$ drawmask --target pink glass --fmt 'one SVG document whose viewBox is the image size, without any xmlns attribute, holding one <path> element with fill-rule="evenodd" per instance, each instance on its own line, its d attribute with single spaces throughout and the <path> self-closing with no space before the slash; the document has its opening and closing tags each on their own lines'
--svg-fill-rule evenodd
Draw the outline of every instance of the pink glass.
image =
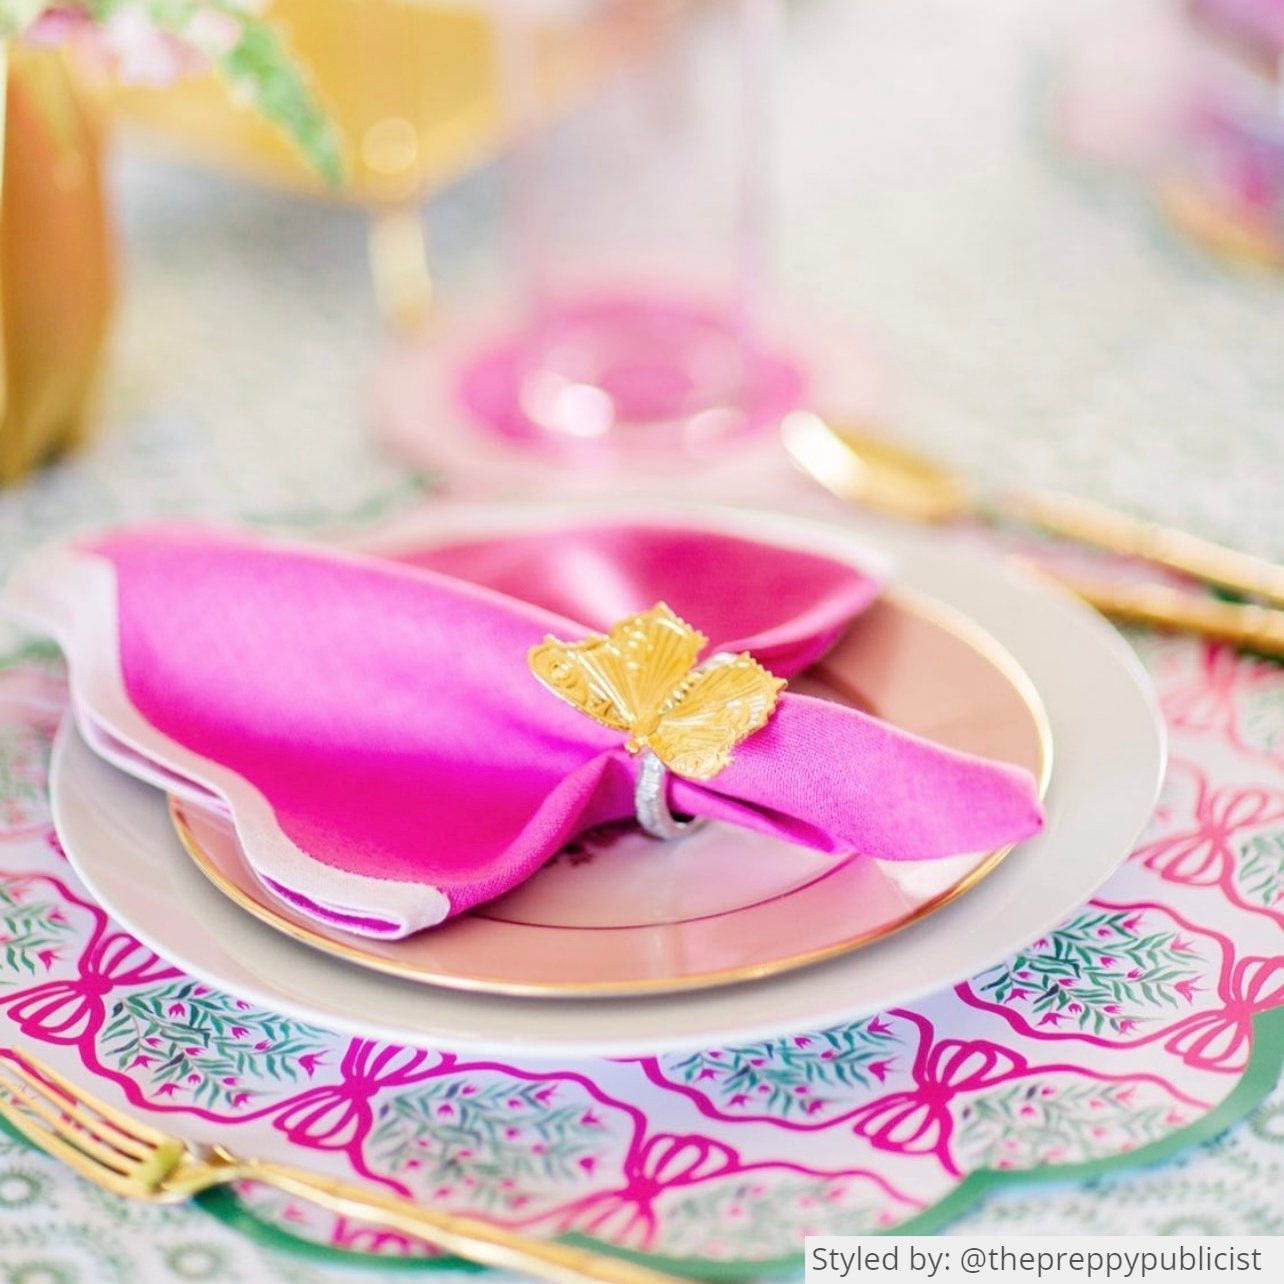
<svg viewBox="0 0 1284 1284">
<path fill-rule="evenodd" d="M 505 6 L 498 19 L 501 76 L 513 141 L 504 165 L 513 291 L 503 316 L 464 363 L 456 385 L 457 399 L 472 421 L 511 444 L 636 461 L 668 460 L 771 428 L 803 398 L 804 376 L 792 357 L 777 349 L 763 321 L 769 197 L 768 122 L 778 0 L 734 0 L 716 5 L 660 0 L 610 0 L 596 7 L 604 76 L 588 99 L 568 112 L 556 104 L 557 79 L 540 73 L 540 29 L 520 5 Z"/>
</svg>

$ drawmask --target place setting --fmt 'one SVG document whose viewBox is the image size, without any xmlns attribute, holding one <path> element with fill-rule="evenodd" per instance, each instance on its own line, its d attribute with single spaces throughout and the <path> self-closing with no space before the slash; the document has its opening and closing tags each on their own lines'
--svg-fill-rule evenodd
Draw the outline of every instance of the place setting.
<svg viewBox="0 0 1284 1284">
<path fill-rule="evenodd" d="M 878 358 L 819 309 L 777 304 L 767 290 L 773 136 L 787 15 L 769 0 L 690 6 L 548 2 L 518 14 L 508 5 L 323 19 L 288 5 L 140 33 L 96 5 L 40 6 L 33 26 L 0 30 L 11 53 L 3 218 L 34 245 L 33 208 L 95 218 L 82 243 L 105 255 L 97 114 L 164 134 L 191 157 L 313 195 L 272 196 L 305 228 L 366 217 L 372 294 L 387 332 L 363 377 L 368 489 L 395 477 L 397 503 L 315 500 L 318 520 L 266 519 L 256 496 L 210 500 L 209 460 L 271 492 L 279 479 L 250 434 L 191 463 L 187 436 L 84 447 L 106 311 L 84 321 L 79 392 L 53 347 L 8 255 L 0 295 L 30 309 L 0 364 L 0 518 L 18 533 L 0 588 L 0 1121 L 0 1265 L 29 1251 L 5 1222 L 6 1170 L 24 1140 L 103 1191 L 119 1234 L 159 1246 L 171 1205 L 229 1245 L 221 1279 L 300 1255 L 321 1270 L 485 1266 L 555 1281 L 798 1276 L 808 1235 L 931 1235 L 1058 1182 L 1125 1182 L 1239 1124 L 1274 1090 L 1284 1056 L 1282 926 L 1284 568 L 1263 553 L 1077 487 L 1000 486 L 902 431 L 870 393 Z M 420 208 L 428 195 L 483 260 L 486 200 L 517 253 L 499 273 L 439 292 Z M 85 159 L 51 180 L 46 151 L 14 198 L 46 90 L 75 98 Z M 245 414 L 288 420 L 292 443 L 342 494 L 354 457 L 309 436 L 308 405 L 245 389 Z M 368 65 L 471 69 L 427 98 L 415 69 L 376 92 L 328 43 L 360 29 Z M 57 1241 L 69 1204 L 50 1204 L 48 1252 L 70 1280 L 107 1278 L 92 1237 Z M 119 80 L 143 65 L 177 83 L 168 117 Z M 219 123 L 228 86 L 273 126 L 262 136 Z M 42 297 L 75 305 L 52 257 Z M 85 58 L 104 101 L 79 102 Z"/>
<path fill-rule="evenodd" d="M 599 596 L 611 593 L 622 620 L 528 660 L 526 640 L 483 659 L 496 691 L 456 671 L 478 639 L 427 630 L 411 646 L 453 711 L 404 710 L 413 693 L 396 688 L 381 697 L 392 720 L 373 742 L 388 744 L 389 766 L 354 769 L 345 739 L 316 796 L 347 797 L 351 814 L 293 821 L 337 842 L 321 861 L 293 838 L 280 815 L 250 819 L 269 783 L 228 777 L 171 745 L 149 748 L 159 730 L 107 676 L 127 664 L 120 656 L 99 661 L 106 685 L 89 694 L 71 665 L 74 710 L 56 749 L 51 801 L 62 841 L 85 883 L 145 942 L 225 987 L 279 974 L 273 949 L 309 968 L 323 962 L 290 941 L 343 961 L 318 973 L 318 994 L 346 978 L 363 1026 L 385 1011 L 386 1032 L 456 1047 L 470 1027 L 436 1023 L 477 1006 L 451 990 L 498 996 L 486 1008 L 499 1047 L 513 1044 L 514 1022 L 590 1028 L 602 1019 L 592 1010 L 541 1017 L 539 1000 L 605 996 L 649 999 L 639 1047 L 665 1029 L 662 995 L 707 1011 L 708 998 L 677 999 L 678 993 L 787 974 L 887 937 L 982 881 L 1015 844 L 1041 827 L 1039 799 L 1053 775 L 1054 736 L 1042 698 L 1015 658 L 978 623 L 931 596 L 898 588 L 884 597 L 877 556 L 826 527 L 781 520 L 784 545 L 763 544 L 759 518 L 710 510 L 703 526 L 658 524 L 653 509 L 630 524 L 533 509 L 525 532 L 512 509 L 496 515 L 508 532 L 478 540 L 478 513 L 468 514 L 468 533 L 432 516 L 374 541 L 390 564 L 443 577 L 453 595 L 468 586 L 539 585 L 538 604 L 604 621 Z M 798 737 L 824 736 L 835 765 L 807 802 L 774 798 L 769 773 L 806 774 L 786 739 L 749 796 L 695 795 L 699 778 L 660 773 L 646 801 L 642 774 L 587 714 L 570 721 L 549 697 L 550 673 L 579 647 L 597 645 L 623 665 L 620 635 L 636 634 L 638 678 L 590 668 L 577 678 L 592 700 L 617 700 L 614 732 L 629 731 L 687 682 L 706 641 L 667 606 L 640 607 L 651 599 L 670 601 L 731 639 L 764 637 L 760 653 L 791 674 L 804 716 L 853 709 L 851 727 L 800 729 Z M 451 755 L 426 742 L 416 778 L 450 780 L 449 790 L 381 834 L 409 746 L 396 743 L 406 723 L 442 724 L 459 736 L 477 718 L 476 744 L 451 750 L 479 770 L 494 807 L 533 776 L 526 802 L 484 846 L 474 832 L 488 799 L 471 797 Z M 66 607 L 49 597 L 61 573 L 39 563 L 12 590 L 75 650 L 80 635 L 89 654 L 103 646 L 102 621 L 76 620 L 97 568 L 69 553 Z M 746 694 L 732 689 L 730 710 L 692 694 L 692 720 L 709 719 L 713 751 L 733 761 L 738 702 L 762 703 L 750 735 L 771 726 L 780 680 L 745 657 Z M 867 833 L 824 833 L 822 824 L 844 823 L 825 798 L 867 758 L 892 761 L 852 787 L 856 796 L 884 797 L 890 814 Z M 177 565 L 149 588 L 167 636 L 201 636 L 173 586 L 205 582 L 203 535 L 191 533 L 193 566 Z M 289 671 L 300 693 L 264 719 L 269 742 L 320 698 L 322 682 L 287 645 L 287 657 L 263 657 L 263 676 Z M 234 903 L 271 931 L 236 932 L 237 971 L 218 975 L 219 932 L 202 932 L 202 900 L 218 915 Z M 533 745 L 506 770 L 489 705 L 509 724 L 516 701 L 526 702 Z M 319 641 L 318 663 L 349 669 L 344 647 L 370 653 L 373 616 L 362 614 L 353 637 Z M 906 774 L 938 794 L 926 821 L 897 807 Z M 339 690 L 324 725 L 348 725 L 376 696 Z M 233 670 L 199 679 L 220 692 L 252 662 L 245 637 L 226 643 Z M 540 761 L 571 732 L 585 732 L 586 750 L 545 768 Z M 224 620 L 245 592 L 232 580 L 227 601 L 203 604 L 201 618 Z M 776 583 L 796 598 L 793 617 L 762 613 Z M 577 790 L 566 814 L 544 820 L 540 807 L 562 787 Z M 909 739 L 864 743 L 881 726 L 943 741 L 940 749 Z M 308 551 L 321 571 L 341 574 L 351 556 Z M 613 747 L 600 779 L 576 786 L 576 773 Z M 204 876 L 159 895 L 173 865 Z M 303 568 L 303 550 L 280 550 L 282 574 Z M 247 709 L 275 697 L 245 677 Z M 671 806 L 707 821 L 686 835 Z M 360 569 L 376 575 L 385 568 L 367 543 Z M 245 836 L 280 827 L 258 855 Z M 883 860 L 851 863 L 852 846 L 876 850 Z M 247 571 L 274 549 L 246 544 Z M 141 885 L 158 894 L 145 912 L 134 908 Z M 344 1011 L 323 1006 L 305 1015 L 334 1022 Z M 925 856 L 910 863 L 899 856 L 906 840 Z M 394 874 L 423 864 L 423 884 Z M 205 697 L 156 693 L 162 705 Z M 252 604 L 252 630 L 273 637 Z M 301 616 L 310 632 L 321 624 L 310 607 Z M 157 532 L 158 552 L 180 534 Z M 996 817 L 970 829 L 973 810 Z M 1156 770 L 1138 800 L 1144 815 Z M 995 758 L 993 767 L 949 752 Z M 598 1050 L 582 1035 L 576 1051 Z"/>
<path fill-rule="evenodd" d="M 637 1146 L 710 1147 L 725 1178 L 742 1147 L 766 1173 L 808 1158 L 812 1184 L 888 1182 L 892 1190 L 929 1159 L 939 1185 L 962 1175 L 950 1154 L 871 1139 L 868 1176 L 838 1177 L 844 1118 L 871 1117 L 908 1095 L 878 1077 L 919 1076 L 922 1055 L 951 1047 L 937 998 L 1073 914 L 1119 867 L 1151 813 L 1164 762 L 1164 734 L 1147 678 L 1115 632 L 1084 606 L 989 557 L 796 517 L 656 504 L 431 509 L 330 546 L 189 524 L 125 527 L 37 553 L 10 579 L 5 604 L 66 654 L 70 707 L 55 733 L 48 799 L 57 840 L 17 882 L 39 890 L 62 941 L 47 978 L 5 996 L 7 1016 L 72 1083 L 108 1084 L 236 1151 L 419 1192 L 409 1170 L 377 1166 L 389 1114 L 356 1103 L 472 1091 L 540 1131 L 562 1112 L 525 1093 L 499 1104 L 495 1084 L 574 1085 L 588 1117 L 616 1113 Z M 630 1159 L 618 1153 L 567 1181 L 549 1171 L 527 1196 L 549 1212 L 500 1220 L 542 1234 L 576 1228 L 576 1207 L 598 1208 Z M 760 1102 L 686 1066 L 743 1058 L 784 1071 L 786 1048 L 830 1051 L 837 1078 L 802 1076 L 806 1113 L 774 1085 Z M 980 1084 L 1032 1076 L 1027 1055 L 982 1039 Z M 905 1197 L 878 1206 L 872 1225 L 927 1211 Z M 450 1212 L 481 1213 L 463 1187 L 442 1198 Z M 650 1248 L 661 1232 L 633 1227 L 622 1246 Z M 489 1162 L 520 1162 L 503 1129 Z M 1123 950 L 1127 915 L 1102 913 Z M 1090 1066 L 1055 1072 L 1098 1082 Z"/>
</svg>

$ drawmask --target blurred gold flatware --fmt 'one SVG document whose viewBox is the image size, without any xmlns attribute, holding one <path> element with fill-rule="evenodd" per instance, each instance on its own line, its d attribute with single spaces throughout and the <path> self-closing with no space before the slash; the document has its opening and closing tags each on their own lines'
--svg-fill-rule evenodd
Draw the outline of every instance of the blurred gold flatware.
<svg viewBox="0 0 1284 1284">
<path fill-rule="evenodd" d="M 831 425 L 809 411 L 791 415 L 782 429 L 785 444 L 795 463 L 840 497 L 878 510 L 925 521 L 947 521 L 972 516 L 1014 519 L 1071 539 L 1158 564 L 1232 591 L 1284 606 L 1284 566 L 1072 496 L 1042 491 L 1021 492 L 980 499 L 960 476 L 920 454 L 872 436 Z"/>
<path fill-rule="evenodd" d="M 1036 568 L 1107 616 L 1148 626 L 1199 634 L 1266 655 L 1284 658 L 1284 612 L 1256 605 L 1223 602 L 1198 592 L 1186 591 L 1159 584 L 1115 584 L 1107 580 L 1060 570 L 1049 572 L 1043 567 Z"/>
<path fill-rule="evenodd" d="M 1262 601 L 1284 606 L 1284 566 L 1084 500 L 1052 492 L 1026 492 L 980 499 L 963 478 L 920 454 L 877 437 L 832 425 L 811 412 L 796 412 L 782 426 L 782 441 L 796 465 L 844 501 L 912 520 L 936 523 L 971 517 L 1020 521 L 1072 540 L 1147 561 Z M 1257 606 L 1216 602 L 1201 594 L 1157 585 L 1119 585 L 1061 572 L 1048 572 L 1107 616 L 1195 632 L 1284 657 L 1284 613 Z"/>
<path fill-rule="evenodd" d="M 267 1161 L 240 1158 L 218 1146 L 202 1146 L 159 1131 L 103 1103 L 31 1057 L 8 1050 L 0 1052 L 0 1117 L 40 1148 L 97 1185 L 117 1195 L 157 1203 L 182 1202 L 209 1188 L 245 1180 L 261 1182 L 347 1217 L 371 1221 L 425 1239 L 441 1249 L 480 1264 L 519 1272 L 558 1284 L 675 1284 L 676 1278 L 635 1263 L 564 1242 L 537 1240 L 471 1217 L 450 1214 L 305 1171 Z"/>
</svg>

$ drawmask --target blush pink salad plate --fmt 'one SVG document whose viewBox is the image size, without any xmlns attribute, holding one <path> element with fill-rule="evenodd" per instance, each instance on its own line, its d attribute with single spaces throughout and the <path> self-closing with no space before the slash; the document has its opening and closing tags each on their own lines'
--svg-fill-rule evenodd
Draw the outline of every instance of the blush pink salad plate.
<svg viewBox="0 0 1284 1284">
<path fill-rule="evenodd" d="M 627 825 L 582 835 L 515 890 L 431 931 L 395 941 L 367 940 L 308 918 L 264 892 L 227 817 L 175 796 L 170 806 L 185 847 L 214 884 L 251 913 L 305 943 L 360 964 L 410 979 L 457 988 L 515 994 L 596 995 L 651 992 L 746 980 L 817 961 L 865 945 L 936 910 L 980 880 L 1012 849 L 1007 847 L 916 863 L 829 855 L 722 822 L 713 822 L 674 843 L 659 843 Z M 989 636 L 952 611 L 904 590 L 876 604 L 795 687 L 862 708 L 893 725 L 958 750 L 1026 768 L 1043 784 L 1051 768 L 1050 737 L 1041 704 L 1017 665 Z"/>
</svg>

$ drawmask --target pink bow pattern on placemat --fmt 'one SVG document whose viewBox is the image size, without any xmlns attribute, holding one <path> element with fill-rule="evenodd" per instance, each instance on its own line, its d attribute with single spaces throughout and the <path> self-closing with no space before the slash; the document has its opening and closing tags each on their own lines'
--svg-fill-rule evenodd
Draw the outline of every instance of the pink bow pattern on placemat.
<svg viewBox="0 0 1284 1284">
<path fill-rule="evenodd" d="M 935 1154 L 950 1172 L 958 1171 L 949 1153 L 954 1121 L 949 1106 L 961 1094 L 974 1093 L 1026 1071 L 1024 1060 L 988 1041 L 945 1040 L 932 1045 L 922 1044 L 913 1069 L 914 1088 L 904 1091 L 891 1093 L 856 1111 L 852 1123 L 853 1131 L 880 1149 L 908 1154 Z"/>
<path fill-rule="evenodd" d="M 1133 856 L 1168 881 L 1199 886 L 1216 885 L 1242 908 L 1270 915 L 1284 926 L 1284 915 L 1278 907 L 1284 899 L 1284 874 L 1279 857 L 1284 850 L 1284 797 L 1261 785 L 1229 785 L 1213 789 L 1197 765 L 1176 759 L 1170 763 L 1169 782 L 1193 782 L 1195 790 L 1193 823 L 1142 845 Z"/>
<path fill-rule="evenodd" d="M 22 1033 L 30 1037 L 60 1043 L 77 1044 L 82 1039 L 97 1032 L 106 1016 L 108 998 L 114 990 L 181 975 L 177 970 L 161 962 L 153 953 L 125 934 L 108 934 L 93 942 L 79 960 L 79 975 L 73 980 L 44 982 L 3 1001 L 8 1015 Z"/>
<path fill-rule="evenodd" d="M 1239 1071 L 1245 1067 L 1252 1046 L 1254 1018 L 1284 1004 L 1284 958 L 1242 957 L 1219 981 L 1219 996 L 1223 1002 L 1221 1009 L 1188 1018 L 1169 1036 L 1165 1048 L 1180 1055 L 1186 1063 L 1203 1069 Z"/>
</svg>

